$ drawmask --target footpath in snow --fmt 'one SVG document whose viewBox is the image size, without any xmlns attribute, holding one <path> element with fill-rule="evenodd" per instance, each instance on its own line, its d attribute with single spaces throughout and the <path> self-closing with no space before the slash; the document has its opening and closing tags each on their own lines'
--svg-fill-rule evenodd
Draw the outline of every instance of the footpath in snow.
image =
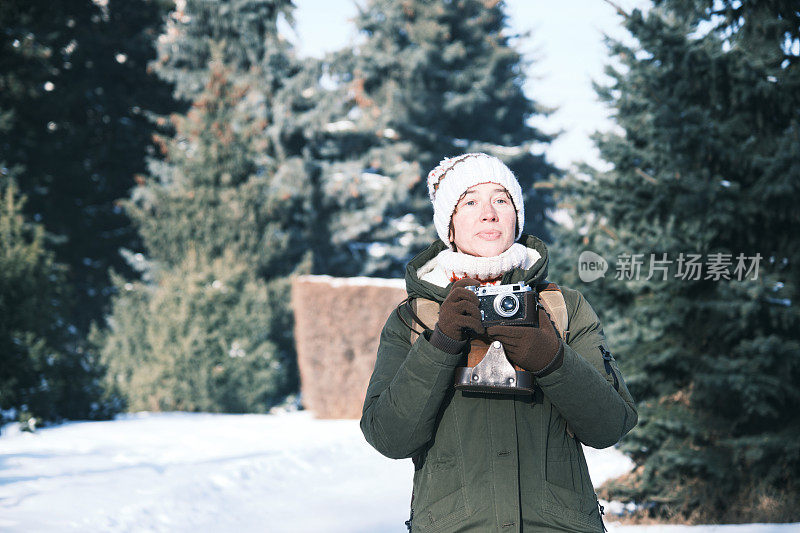
<svg viewBox="0 0 800 533">
<path fill-rule="evenodd" d="M 272 415 L 146 414 L 129 415 L 109 422 L 74 422 L 30 433 L 20 433 L 13 424 L 5 427 L 0 439 L 0 532 L 246 532 L 405 533 L 412 473 L 412 462 L 385 459 L 365 443 L 355 420 L 315 420 L 308 411 Z M 611 532 L 656 532 L 783 533 L 800 530 L 800 524 L 719 526 L 621 526 L 608 523 Z M 616 450 L 586 450 L 593 480 L 597 485 L 630 469 L 630 462 Z"/>
</svg>

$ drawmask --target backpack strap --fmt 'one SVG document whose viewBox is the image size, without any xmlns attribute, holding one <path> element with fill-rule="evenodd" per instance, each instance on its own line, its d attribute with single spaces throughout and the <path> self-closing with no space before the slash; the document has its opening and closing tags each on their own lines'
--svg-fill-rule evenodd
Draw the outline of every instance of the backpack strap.
<svg viewBox="0 0 800 533">
<path fill-rule="evenodd" d="M 432 330 L 438 321 L 440 304 L 434 301 L 421 298 L 410 298 L 405 304 L 416 322 L 420 324 L 422 328 Z M 415 342 L 419 336 L 418 332 L 411 328 L 410 339 L 411 345 Z"/>
<path fill-rule="evenodd" d="M 552 320 L 564 342 L 568 342 L 569 329 L 568 328 L 568 312 L 563 294 L 557 284 L 546 281 L 536 285 L 536 288 L 539 293 L 539 298 Z M 575 438 L 574 432 L 568 422 L 566 425 L 566 432 L 570 438 Z"/>
<path fill-rule="evenodd" d="M 557 284 L 545 281 L 536 285 L 536 288 L 539 294 L 539 299 L 552 320 L 562 339 L 567 343 L 569 334 L 568 323 L 568 312 L 565 300 L 561 291 Z"/>
</svg>

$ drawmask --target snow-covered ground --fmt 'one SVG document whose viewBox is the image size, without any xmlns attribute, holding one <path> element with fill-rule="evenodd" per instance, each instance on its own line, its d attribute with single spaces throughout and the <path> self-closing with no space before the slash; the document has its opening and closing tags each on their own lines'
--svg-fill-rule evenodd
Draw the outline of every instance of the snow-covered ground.
<svg viewBox="0 0 800 533">
<path fill-rule="evenodd" d="M 407 518 L 412 470 L 411 461 L 392 461 L 379 455 L 365 443 L 355 420 L 316 420 L 307 411 L 271 415 L 145 414 L 128 415 L 110 422 L 76 422 L 22 434 L 12 425 L 6 426 L 0 439 L 0 532 L 130 531 L 199 532 L 293 532 L 402 533 Z M 686 527 L 620 526 L 609 524 L 611 532 L 679 532 L 690 528 L 692 533 L 781 532 L 800 531 L 800 524 Z M 629 460 L 614 450 L 586 450 L 592 476 L 597 484 L 630 468 Z"/>
</svg>

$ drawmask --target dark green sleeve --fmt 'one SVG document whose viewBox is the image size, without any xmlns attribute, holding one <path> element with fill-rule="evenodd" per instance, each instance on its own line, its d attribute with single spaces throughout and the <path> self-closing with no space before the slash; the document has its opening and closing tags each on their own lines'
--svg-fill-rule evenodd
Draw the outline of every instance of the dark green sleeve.
<svg viewBox="0 0 800 533">
<path fill-rule="evenodd" d="M 566 420 L 578 439 L 586 445 L 596 448 L 605 448 L 615 444 L 636 425 L 638 417 L 634 402 L 626 386 L 618 365 L 609 352 L 599 319 L 589 304 L 578 291 L 562 288 L 569 313 L 569 335 L 565 346 L 564 361 L 561 367 L 552 373 L 537 380 L 544 393 Z"/>
<path fill-rule="evenodd" d="M 404 458 L 411 457 L 431 440 L 438 412 L 447 391 L 453 384 L 455 367 L 462 361 L 462 354 L 450 354 L 431 345 L 424 334 L 411 345 L 410 330 L 400 320 L 396 309 L 387 321 L 382 331 L 374 370 L 367 391 L 360 426 L 367 441 L 382 454 L 391 458 Z"/>
</svg>

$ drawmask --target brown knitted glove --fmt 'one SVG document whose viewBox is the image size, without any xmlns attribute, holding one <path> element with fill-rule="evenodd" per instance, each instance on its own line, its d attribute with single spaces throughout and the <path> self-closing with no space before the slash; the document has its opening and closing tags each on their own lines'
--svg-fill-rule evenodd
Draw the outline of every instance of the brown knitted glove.
<svg viewBox="0 0 800 533">
<path fill-rule="evenodd" d="M 501 342 L 509 359 L 520 367 L 542 377 L 559 368 L 563 362 L 563 343 L 555 327 L 545 309 L 540 306 L 539 311 L 539 327 L 521 326 L 491 326 L 486 329 L 487 334 L 493 339 Z"/>
<path fill-rule="evenodd" d="M 455 282 L 446 298 L 440 306 L 438 323 L 430 339 L 431 344 L 447 352 L 456 353 L 463 348 L 470 332 L 483 333 L 484 329 L 481 323 L 477 295 L 464 287 L 471 285 L 480 286 L 479 282 L 468 277 Z"/>
</svg>

